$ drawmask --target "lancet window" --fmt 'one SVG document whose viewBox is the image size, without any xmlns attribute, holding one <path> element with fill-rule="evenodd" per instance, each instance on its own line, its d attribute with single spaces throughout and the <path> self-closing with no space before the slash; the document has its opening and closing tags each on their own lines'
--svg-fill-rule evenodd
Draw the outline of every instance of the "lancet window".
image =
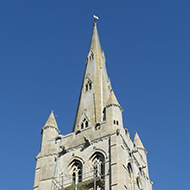
<svg viewBox="0 0 190 190">
<path fill-rule="evenodd" d="M 102 154 L 98 152 L 97 152 L 95 153 L 94 153 L 91 160 L 92 160 L 92 164 L 94 172 L 94 176 L 100 178 L 100 179 L 104 179 L 105 171 L 105 160 L 103 154 Z"/>
<path fill-rule="evenodd" d="M 131 163 L 128 163 L 127 167 L 128 171 L 129 180 L 131 181 L 132 172 L 132 168 Z"/>
<path fill-rule="evenodd" d="M 81 129 L 87 128 L 89 125 L 89 123 L 87 119 L 86 118 L 82 120 L 81 125 Z"/>
<path fill-rule="evenodd" d="M 94 59 L 94 53 L 91 51 L 88 57 L 89 61 L 90 61 Z"/>
<path fill-rule="evenodd" d="M 113 121 L 114 125 L 119 125 L 119 121 L 117 120 L 115 120 Z"/>
<path fill-rule="evenodd" d="M 70 165 L 71 169 L 72 179 L 72 181 L 76 184 L 80 182 L 82 182 L 82 163 L 78 160 L 73 160 Z"/>
<path fill-rule="evenodd" d="M 92 82 L 90 81 L 89 80 L 85 86 L 85 90 L 86 92 L 91 90 L 92 88 Z"/>
<path fill-rule="evenodd" d="M 104 180 L 105 178 L 105 158 L 103 154 L 99 152 L 95 152 L 90 159 L 91 159 L 91 161 L 93 168 L 92 167 L 93 171 L 93 177 L 96 181 L 96 187 L 93 188 L 96 190 L 104 190 L 105 188 Z"/>
<path fill-rule="evenodd" d="M 107 120 L 106 119 L 106 109 L 104 107 L 103 114 L 103 121 Z"/>
</svg>

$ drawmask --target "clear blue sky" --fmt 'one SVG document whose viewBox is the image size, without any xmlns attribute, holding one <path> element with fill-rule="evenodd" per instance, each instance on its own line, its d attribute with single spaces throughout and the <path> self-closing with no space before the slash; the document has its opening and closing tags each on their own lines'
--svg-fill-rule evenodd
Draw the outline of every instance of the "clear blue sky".
<svg viewBox="0 0 190 190">
<path fill-rule="evenodd" d="M 111 79 L 113 89 L 123 109 L 124 127 L 128 129 L 133 139 L 134 131 L 138 132 L 148 153 L 150 177 L 154 183 L 153 190 L 170 190 L 189 189 L 190 149 L 189 137 L 190 131 L 190 20 L 190 0 L 131 0 L 109 1 L 103 0 L 91 1 L 47 0 L 43 1 L 25 0 L 0 0 L 0 123 L 1 127 L 0 150 L 0 189 L 15 189 L 23 190 L 32 189 L 35 169 L 35 157 L 39 152 L 41 136 L 40 132 L 53 108 L 61 134 L 67 134 L 71 132 L 73 126 L 85 64 L 92 33 L 93 14 L 99 15 L 98 29 L 102 47 L 105 52 L 108 74 Z"/>
</svg>

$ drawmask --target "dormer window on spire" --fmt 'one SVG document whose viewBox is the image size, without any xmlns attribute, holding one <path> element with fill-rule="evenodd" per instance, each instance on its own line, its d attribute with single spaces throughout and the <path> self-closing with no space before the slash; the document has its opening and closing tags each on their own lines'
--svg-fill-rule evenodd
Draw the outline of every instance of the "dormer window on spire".
<svg viewBox="0 0 190 190">
<path fill-rule="evenodd" d="M 91 90 L 92 88 L 92 81 L 87 77 L 86 76 L 87 81 L 85 86 L 85 90 L 86 92 Z"/>
<path fill-rule="evenodd" d="M 89 127 L 90 125 L 90 120 L 89 119 L 86 111 L 88 110 L 84 109 L 79 122 L 78 125 L 78 130 L 82 130 Z"/>
<path fill-rule="evenodd" d="M 91 51 L 90 50 L 88 57 L 88 61 L 94 60 L 94 53 Z"/>
<path fill-rule="evenodd" d="M 92 89 L 92 82 L 88 82 L 85 86 L 85 90 L 88 91 Z"/>
<path fill-rule="evenodd" d="M 86 118 L 83 120 L 82 119 L 81 126 L 81 130 L 88 127 L 89 125 L 89 124 Z"/>
</svg>

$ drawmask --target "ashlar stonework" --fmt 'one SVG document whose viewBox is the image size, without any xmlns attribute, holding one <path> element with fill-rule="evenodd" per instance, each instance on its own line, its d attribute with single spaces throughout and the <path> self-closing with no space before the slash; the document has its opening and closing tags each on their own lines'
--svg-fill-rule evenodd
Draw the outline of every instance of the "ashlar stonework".
<svg viewBox="0 0 190 190">
<path fill-rule="evenodd" d="M 80 189 L 80 187 L 84 189 L 111 190 L 152 190 L 152 182 L 150 181 L 147 160 L 147 153 L 142 143 L 138 134 L 136 132 L 134 140 L 131 140 L 128 130 L 123 127 L 122 109 L 117 99 L 111 86 L 110 80 L 107 73 L 105 56 L 100 43 L 97 28 L 97 22 L 93 23 L 93 31 L 91 43 L 87 58 L 85 72 L 75 119 L 72 133 L 65 135 L 61 135 L 56 122 L 53 111 L 51 113 L 46 123 L 42 129 L 42 139 L 40 152 L 36 157 L 36 166 L 35 173 L 34 190 L 59 190 Z"/>
</svg>

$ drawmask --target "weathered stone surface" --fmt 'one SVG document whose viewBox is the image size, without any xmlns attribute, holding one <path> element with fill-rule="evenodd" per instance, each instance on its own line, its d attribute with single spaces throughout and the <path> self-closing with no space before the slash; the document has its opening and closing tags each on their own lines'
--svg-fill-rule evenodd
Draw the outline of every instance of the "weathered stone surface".
<svg viewBox="0 0 190 190">
<path fill-rule="evenodd" d="M 52 111 L 45 125 L 42 129 L 42 140 L 40 152 L 36 158 L 36 165 L 35 180 L 33 190 L 39 190 L 68 189 L 70 185 L 76 182 L 80 185 L 85 184 L 88 189 L 93 189 L 94 185 L 99 189 L 109 190 L 136 189 L 152 190 L 152 183 L 149 178 L 146 151 L 137 133 L 136 132 L 134 143 L 131 139 L 127 129 L 123 127 L 122 109 L 112 89 L 110 81 L 108 77 L 105 62 L 105 56 L 101 48 L 100 42 L 97 29 L 97 23 L 94 23 L 92 39 L 87 59 L 85 72 L 78 105 L 75 121 L 73 128 L 73 132 L 64 136 L 59 134 L 59 129 Z"/>
</svg>

